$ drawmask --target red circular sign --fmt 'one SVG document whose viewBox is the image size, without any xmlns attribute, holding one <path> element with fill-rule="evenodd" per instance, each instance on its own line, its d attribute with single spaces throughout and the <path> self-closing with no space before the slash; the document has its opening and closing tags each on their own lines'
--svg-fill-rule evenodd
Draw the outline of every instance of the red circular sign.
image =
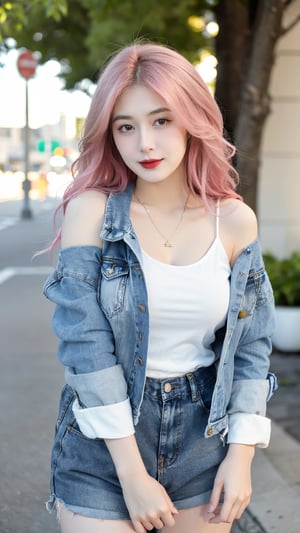
<svg viewBox="0 0 300 533">
<path fill-rule="evenodd" d="M 31 51 L 27 51 L 20 54 L 17 61 L 17 65 L 20 75 L 26 79 L 28 79 L 34 76 L 35 74 L 36 69 L 37 65 L 37 61 L 32 52 Z"/>
</svg>

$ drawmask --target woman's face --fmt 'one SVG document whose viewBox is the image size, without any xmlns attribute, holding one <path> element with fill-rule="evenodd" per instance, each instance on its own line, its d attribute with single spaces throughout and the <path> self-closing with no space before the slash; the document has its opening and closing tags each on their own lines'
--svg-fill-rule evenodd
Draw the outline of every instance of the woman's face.
<svg viewBox="0 0 300 533">
<path fill-rule="evenodd" d="M 141 85 L 133 85 L 124 91 L 117 101 L 112 116 L 112 129 L 114 141 L 121 156 L 126 165 L 141 179 L 150 182 L 159 182 L 175 175 L 184 178 L 184 158 L 187 142 L 187 132 L 180 123 L 178 118 L 162 98 L 153 91 Z"/>
</svg>

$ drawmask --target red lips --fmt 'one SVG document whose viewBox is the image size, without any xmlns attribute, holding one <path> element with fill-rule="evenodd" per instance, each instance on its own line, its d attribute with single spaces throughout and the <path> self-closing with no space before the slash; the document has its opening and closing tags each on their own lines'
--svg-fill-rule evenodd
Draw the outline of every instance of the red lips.
<svg viewBox="0 0 300 533">
<path fill-rule="evenodd" d="M 162 159 L 156 160 L 157 159 L 153 159 L 149 160 L 144 160 L 139 162 L 143 168 L 150 169 L 156 168 L 162 161 Z"/>
</svg>

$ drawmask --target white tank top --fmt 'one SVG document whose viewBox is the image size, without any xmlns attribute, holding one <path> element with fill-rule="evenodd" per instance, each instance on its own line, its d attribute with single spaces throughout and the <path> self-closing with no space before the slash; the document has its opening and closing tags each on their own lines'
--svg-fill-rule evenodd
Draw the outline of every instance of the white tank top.
<svg viewBox="0 0 300 533">
<path fill-rule="evenodd" d="M 216 236 L 208 251 L 200 260 L 190 265 L 176 266 L 163 263 L 151 257 L 142 250 L 144 272 L 148 294 L 148 301 L 150 318 L 149 339 L 147 362 L 147 376 L 161 379 L 178 376 L 194 371 L 198 368 L 211 365 L 216 358 L 210 344 L 215 340 L 215 331 L 225 324 L 229 302 L 229 278 L 231 271 L 228 257 L 219 236 L 219 212 L 217 207 L 216 226 Z"/>
</svg>

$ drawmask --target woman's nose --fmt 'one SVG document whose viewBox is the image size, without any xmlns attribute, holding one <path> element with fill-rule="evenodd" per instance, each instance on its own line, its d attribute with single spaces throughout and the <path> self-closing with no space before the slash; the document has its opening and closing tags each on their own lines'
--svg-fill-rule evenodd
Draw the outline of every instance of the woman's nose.
<svg viewBox="0 0 300 533">
<path fill-rule="evenodd" d="M 140 133 L 140 148 L 142 152 L 148 152 L 154 150 L 155 147 L 154 136 L 150 129 L 146 128 L 143 128 Z"/>
</svg>

